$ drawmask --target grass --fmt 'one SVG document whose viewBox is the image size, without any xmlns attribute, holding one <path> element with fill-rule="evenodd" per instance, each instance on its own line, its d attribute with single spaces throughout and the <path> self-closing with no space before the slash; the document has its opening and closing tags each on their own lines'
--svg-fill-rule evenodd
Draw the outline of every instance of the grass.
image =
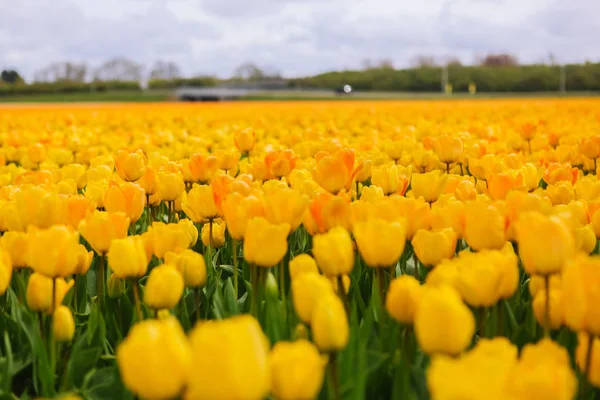
<svg viewBox="0 0 600 400">
<path fill-rule="evenodd" d="M 405 99 L 409 100 L 460 99 L 519 98 L 543 97 L 548 98 L 571 97 L 594 97 L 599 96 L 600 92 L 568 92 L 564 93 L 556 92 L 490 93 L 480 93 L 473 95 L 466 93 L 457 93 L 450 95 L 431 92 L 426 93 L 408 92 L 356 92 L 349 95 L 341 95 L 328 91 L 308 90 L 304 91 L 294 90 L 279 90 L 260 92 L 242 97 L 241 100 L 271 100 L 275 101 L 296 100 L 317 100 L 334 99 L 339 100 L 368 99 L 372 100 Z M 5 96 L 0 96 L 0 103 L 52 103 L 75 102 L 154 102 L 171 101 L 175 99 L 173 91 L 166 89 L 155 89 L 143 91 L 117 91 L 86 93 L 57 93 Z"/>
</svg>

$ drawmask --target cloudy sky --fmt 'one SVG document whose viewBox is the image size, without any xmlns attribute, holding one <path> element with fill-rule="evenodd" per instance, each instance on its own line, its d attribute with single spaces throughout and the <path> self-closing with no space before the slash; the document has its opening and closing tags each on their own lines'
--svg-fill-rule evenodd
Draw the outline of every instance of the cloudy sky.
<svg viewBox="0 0 600 400">
<path fill-rule="evenodd" d="M 511 52 L 523 62 L 538 62 L 553 53 L 559 62 L 600 61 L 600 0 L 16 0 L 0 0 L 0 67 L 15 67 L 30 79 L 41 68 L 54 61 L 84 62 L 93 67 L 110 58 L 124 56 L 148 66 L 159 59 L 177 62 L 186 75 L 203 74 L 230 76 L 238 64 L 249 62 L 279 70 L 286 76 L 299 76 L 337 69 L 360 67 L 364 59 L 391 59 L 397 67 L 407 66 L 417 55 L 456 56 L 466 63 L 472 63 L 476 56 L 491 52 Z"/>
</svg>

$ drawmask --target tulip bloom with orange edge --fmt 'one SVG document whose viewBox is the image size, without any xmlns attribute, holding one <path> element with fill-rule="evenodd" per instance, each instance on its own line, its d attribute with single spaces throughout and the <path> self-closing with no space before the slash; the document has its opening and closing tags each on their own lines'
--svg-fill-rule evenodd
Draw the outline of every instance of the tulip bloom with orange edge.
<svg viewBox="0 0 600 400">
<path fill-rule="evenodd" d="M 567 263 L 575 254 L 575 241 L 573 235 L 565 224 L 556 216 L 545 216 L 537 212 L 530 212 L 520 216 L 517 228 L 517 237 L 519 253 L 525 270 L 530 274 L 548 275 L 559 272 L 564 268 Z"/>
<path fill-rule="evenodd" d="M 137 184 L 128 182 L 120 186 L 116 183 L 109 184 L 109 187 L 104 196 L 104 206 L 107 212 L 124 212 L 129 218 L 132 223 L 138 220 L 141 216 L 143 212 L 146 200 L 144 190 Z"/>
<path fill-rule="evenodd" d="M 448 175 L 444 174 L 438 170 L 420 174 L 413 174 L 411 180 L 411 191 L 415 197 L 423 197 L 427 203 L 431 203 L 435 202 L 443 192 L 447 183 Z"/>
<path fill-rule="evenodd" d="M 423 229 L 418 230 L 412 239 L 411 243 L 415 253 L 422 264 L 428 267 L 432 267 L 446 259 L 451 259 L 456 251 L 457 235 L 451 228 L 446 228 L 438 231 L 431 231 Z"/>
<path fill-rule="evenodd" d="M 129 152 L 125 150 L 120 150 L 117 154 L 115 161 L 116 171 L 120 178 L 128 182 L 132 182 L 139 179 L 144 175 L 146 164 L 145 156 L 141 149 L 134 152 Z"/>
<path fill-rule="evenodd" d="M 124 213 L 118 212 L 105 212 L 95 211 L 81 221 L 78 227 L 78 230 L 96 252 L 97 254 L 101 255 L 105 254 L 108 250 L 112 240 L 123 238 L 127 236 L 130 220 Z"/>
<path fill-rule="evenodd" d="M 351 208 L 349 199 L 340 195 L 336 196 L 326 192 L 316 195 L 309 205 L 303 221 L 303 225 L 311 235 L 318 233 L 324 233 L 336 226 L 340 226 L 349 229 L 351 213 Z"/>
<path fill-rule="evenodd" d="M 144 175 L 138 180 L 136 182 L 144 191 L 146 196 L 150 196 L 156 193 L 158 188 L 157 179 L 157 173 L 154 167 L 148 165 L 145 170 Z"/>
<path fill-rule="evenodd" d="M 506 241 L 507 220 L 500 209 L 493 204 L 485 201 L 479 201 L 466 202 L 465 213 L 464 237 L 471 248 L 477 251 L 485 249 L 499 249 L 503 247 Z"/>
<path fill-rule="evenodd" d="M 549 184 L 553 184 L 562 181 L 571 182 L 569 183 L 575 184 L 577 181 L 579 173 L 579 170 L 568 165 L 555 163 L 551 163 L 548 167 L 544 176 L 544 181 Z"/>
<path fill-rule="evenodd" d="M 194 184 L 193 188 L 184 197 L 182 203 L 182 209 L 191 220 L 198 223 L 213 219 L 219 217 L 219 212 L 215 200 L 215 194 L 211 185 L 200 185 Z"/>
<path fill-rule="evenodd" d="M 315 181 L 328 192 L 335 194 L 344 188 L 348 191 L 358 171 L 362 168 L 362 164 L 355 169 L 354 167 L 355 159 L 354 151 L 346 149 L 347 150 L 341 150 L 332 155 L 326 153 L 315 156 L 317 162 L 315 172 Z"/>
<path fill-rule="evenodd" d="M 487 180 L 488 194 L 495 200 L 504 200 L 508 192 L 514 190 L 521 190 L 525 189 L 524 186 L 523 175 L 519 172 L 508 172 L 504 173 L 494 174 L 489 175 Z"/>
<path fill-rule="evenodd" d="M 193 182 L 200 183 L 208 183 L 214 177 L 216 173 L 219 168 L 219 161 L 217 157 L 213 155 L 204 155 L 197 153 L 191 156 L 188 162 L 189 171 Z"/>
<path fill-rule="evenodd" d="M 261 267 L 272 267 L 281 261 L 285 255 L 288 249 L 288 244 L 287 237 L 290 230 L 290 225 L 285 223 L 276 225 L 271 223 L 263 217 L 254 217 L 248 221 L 247 230 L 243 248 L 244 258 L 249 264 L 254 264 Z"/>
<path fill-rule="evenodd" d="M 396 193 L 400 195 L 404 195 L 411 180 L 412 172 L 412 166 L 404 167 L 393 164 L 385 164 L 372 169 L 371 181 L 373 185 L 380 187 L 386 195 Z"/>
<path fill-rule="evenodd" d="M 278 178 L 286 176 L 294 169 L 297 161 L 297 157 L 292 150 L 278 150 L 267 153 L 265 157 L 264 162 L 267 168 L 268 173 L 271 177 Z"/>
<path fill-rule="evenodd" d="M 225 220 L 227 225 L 227 229 L 232 238 L 236 240 L 243 240 L 246 234 L 247 223 L 250 218 L 261 216 L 264 216 L 264 207 L 261 199 L 253 195 L 245 197 L 238 193 L 231 193 L 226 198 L 222 205 Z"/>
</svg>

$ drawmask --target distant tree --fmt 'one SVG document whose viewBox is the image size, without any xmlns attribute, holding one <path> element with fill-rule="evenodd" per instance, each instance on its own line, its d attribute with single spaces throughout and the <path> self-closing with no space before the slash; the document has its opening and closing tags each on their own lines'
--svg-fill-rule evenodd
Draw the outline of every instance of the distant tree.
<svg viewBox="0 0 600 400">
<path fill-rule="evenodd" d="M 416 67 L 432 67 L 437 66 L 437 63 L 435 57 L 430 55 L 417 55 L 411 62 L 412 65 Z"/>
<path fill-rule="evenodd" d="M 62 81 L 79 82 L 84 82 L 88 72 L 88 66 L 84 63 L 78 64 L 70 62 L 55 62 L 40 70 L 35 73 L 34 80 L 44 82 L 58 82 Z"/>
<path fill-rule="evenodd" d="M 361 66 L 363 70 L 368 70 L 373 68 L 373 64 L 371 60 L 368 58 L 366 58 L 361 61 Z"/>
<path fill-rule="evenodd" d="M 501 67 L 506 66 L 515 66 L 519 65 L 518 60 L 515 56 L 508 54 L 489 54 L 484 57 L 478 60 L 478 64 L 485 66 Z"/>
<path fill-rule="evenodd" d="M 169 80 L 181 77 L 181 71 L 179 67 L 176 63 L 172 62 L 168 62 L 159 60 L 154 64 L 150 73 L 150 79 L 164 79 Z"/>
<path fill-rule="evenodd" d="M 448 58 L 447 57 L 446 64 L 449 67 L 458 67 L 462 66 L 462 64 L 461 60 L 457 57 L 452 56 Z"/>
<path fill-rule="evenodd" d="M 7 69 L 2 71 L 0 74 L 0 81 L 7 82 L 5 83 L 12 84 L 18 83 L 24 81 L 23 79 L 17 71 L 13 69 Z"/>
<path fill-rule="evenodd" d="M 142 74 L 143 70 L 142 66 L 129 59 L 123 58 L 116 58 L 106 62 L 94 71 L 94 79 L 100 81 L 131 81 L 140 82 L 142 79 Z"/>
<path fill-rule="evenodd" d="M 393 69 L 394 67 L 393 60 L 392 60 L 388 58 L 383 58 L 385 59 L 382 59 L 378 62 L 377 67 L 383 69 Z"/>
<path fill-rule="evenodd" d="M 255 80 L 264 79 L 265 75 L 264 71 L 255 64 L 249 62 L 241 65 L 236 68 L 234 72 L 234 77 L 244 80 Z"/>
</svg>

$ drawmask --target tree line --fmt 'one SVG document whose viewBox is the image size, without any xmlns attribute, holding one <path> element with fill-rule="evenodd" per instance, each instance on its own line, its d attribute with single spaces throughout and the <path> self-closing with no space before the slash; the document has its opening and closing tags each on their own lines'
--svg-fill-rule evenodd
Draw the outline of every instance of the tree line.
<svg viewBox="0 0 600 400">
<path fill-rule="evenodd" d="M 147 87 L 151 89 L 172 89 L 184 86 L 209 87 L 256 83 L 268 88 L 274 81 L 277 87 L 338 90 L 345 85 L 351 85 L 354 90 L 369 91 L 432 92 L 441 91 L 444 83 L 451 84 L 454 92 L 466 92 L 474 86 L 481 92 L 519 92 L 556 91 L 563 88 L 570 91 L 600 91 L 600 63 L 571 64 L 563 66 L 557 65 L 551 54 L 549 60 L 531 65 L 519 65 L 518 60 L 509 54 L 490 54 L 476 60 L 476 65 L 462 65 L 458 59 L 448 58 L 441 63 L 433 56 L 419 56 L 412 60 L 412 68 L 395 69 L 392 62 L 387 59 L 376 62 L 364 59 L 361 70 L 335 71 L 301 78 L 285 79 L 274 68 L 261 68 L 252 63 L 244 63 L 234 70 L 231 78 L 222 79 L 212 76 L 183 77 L 180 67 L 174 62 L 156 61 L 146 74 L 143 66 L 125 58 L 117 58 L 106 62 L 93 69 L 84 64 L 68 62 L 53 63 L 35 73 L 33 82 L 26 83 L 15 69 L 3 70 L 0 74 L 0 96 L 19 94 L 99 92 L 121 90 L 137 91 Z"/>
</svg>

